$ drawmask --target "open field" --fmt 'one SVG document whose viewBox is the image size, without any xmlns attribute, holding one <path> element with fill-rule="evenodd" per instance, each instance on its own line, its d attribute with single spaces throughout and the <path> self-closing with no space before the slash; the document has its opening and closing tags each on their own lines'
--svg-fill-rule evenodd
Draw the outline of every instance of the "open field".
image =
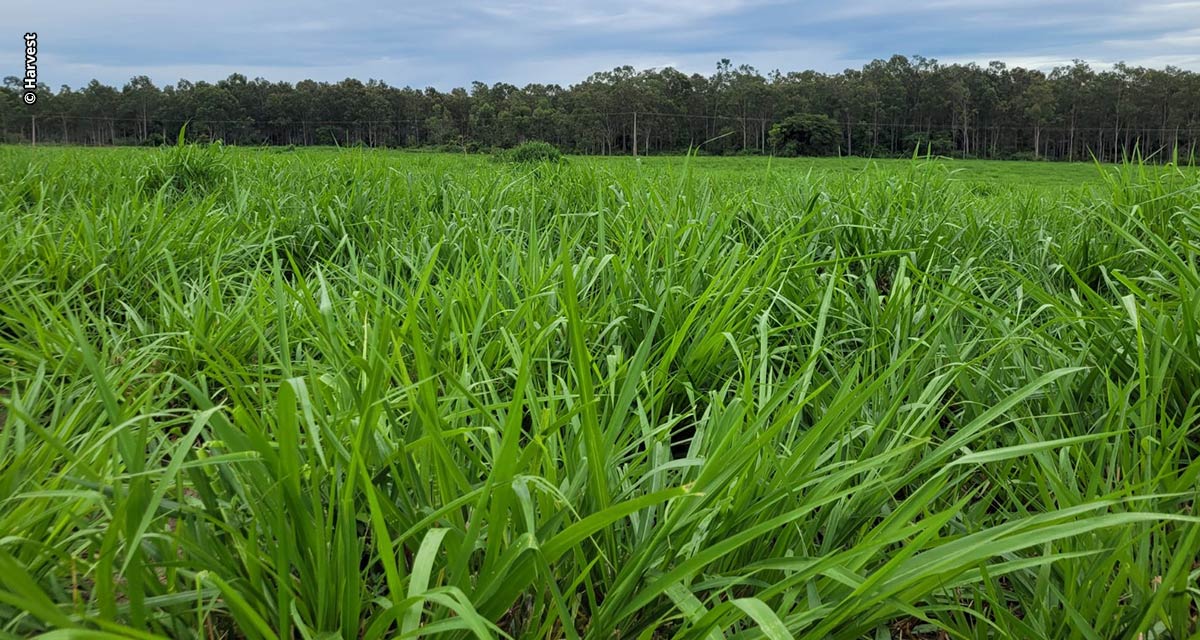
<svg viewBox="0 0 1200 640">
<path fill-rule="evenodd" d="M 562 165 L 509 165 L 474 156 L 325 150 L 2 148 L 0 163 L 0 637 L 113 638 L 386 638 L 422 635 L 590 638 L 1188 638 L 1197 633 L 1200 589 L 1200 187 L 1195 170 L 1131 165 L 721 158 L 573 159 Z"/>
<path fill-rule="evenodd" d="M 942 159 L 937 162 L 949 175 L 951 180 L 972 185 L 980 184 L 999 185 L 1010 188 L 1029 187 L 1044 189 L 1060 189 L 1103 186 L 1103 172 L 1116 170 L 1113 165 L 1103 165 L 1101 169 L 1091 163 L 1061 163 Z M 747 176 L 779 173 L 794 179 L 810 172 L 820 177 L 839 176 L 878 169 L 886 174 L 905 173 L 912 164 L 912 160 L 849 158 L 777 158 L 771 159 L 759 157 L 702 157 L 691 160 L 691 167 L 700 174 L 741 175 Z M 586 158 L 600 166 L 620 167 L 639 162 L 652 168 L 681 166 L 685 159 L 676 156 L 643 158 L 636 161 L 628 157 Z"/>
</svg>

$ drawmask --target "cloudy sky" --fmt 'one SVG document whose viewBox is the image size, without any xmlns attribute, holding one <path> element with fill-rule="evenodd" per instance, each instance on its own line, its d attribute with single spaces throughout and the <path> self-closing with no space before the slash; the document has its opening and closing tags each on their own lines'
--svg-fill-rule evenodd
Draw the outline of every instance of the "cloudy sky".
<svg viewBox="0 0 1200 640">
<path fill-rule="evenodd" d="M 200 3 L 171 0 L 42 0 L 4 9 L 11 54 L 0 65 L 0 76 L 21 74 L 24 31 L 37 31 L 40 51 L 39 80 L 55 88 L 64 83 L 77 88 L 93 78 L 116 85 L 144 73 L 161 85 L 180 79 L 216 80 L 235 72 L 276 80 L 374 78 L 399 86 L 463 87 L 473 80 L 572 84 L 592 73 L 628 63 L 638 68 L 672 66 L 688 72 L 710 73 L 720 57 L 752 65 L 762 71 L 811 69 L 834 72 L 894 53 L 919 54 L 946 62 L 1003 60 L 1011 64 L 1047 68 L 1081 57 L 1097 66 L 1115 62 L 1200 69 L 1200 0 L 844 0 L 840 1 L 706 0 L 479 0 L 355 0 L 349 3 L 319 0 L 206 0 Z"/>
</svg>

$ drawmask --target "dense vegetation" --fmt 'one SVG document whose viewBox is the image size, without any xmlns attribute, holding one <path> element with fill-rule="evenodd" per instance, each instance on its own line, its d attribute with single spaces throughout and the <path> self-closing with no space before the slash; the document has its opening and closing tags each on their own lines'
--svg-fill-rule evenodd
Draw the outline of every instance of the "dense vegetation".
<svg viewBox="0 0 1200 640">
<path fill-rule="evenodd" d="M 583 159 L 533 166 L 458 155 L 211 148 L 0 150 L 0 637 L 22 638 L 59 628 L 58 638 L 378 638 L 411 635 L 625 638 L 938 638 L 1192 638 L 1197 630 L 1200 342 L 1200 188 L 1191 169 L 1095 166 L 1086 187 L 1033 186 L 1055 168 L 1010 162 L 1006 181 L 919 160 L 847 170 L 782 159 Z"/>
<path fill-rule="evenodd" d="M 563 157 L 559 149 L 550 144 L 543 141 L 529 141 L 518 145 L 497 156 L 503 160 L 518 163 L 555 163 L 563 161 Z"/>
<path fill-rule="evenodd" d="M 532 84 L 522 88 L 502 83 L 449 90 L 397 88 L 378 81 L 300 82 L 295 85 L 235 75 L 215 83 L 185 81 L 158 89 L 147 77 L 136 77 L 119 90 L 94 81 L 84 88 L 42 89 L 37 104 L 28 108 L 20 99 L 18 78 L 9 78 L 0 93 L 0 142 L 31 142 L 35 132 L 38 141 L 77 144 L 158 144 L 171 141 L 183 122 L 192 120 L 195 137 L 240 145 L 355 145 L 403 147 L 439 146 L 456 150 L 511 147 L 527 139 L 547 140 L 566 152 L 591 154 L 672 153 L 705 143 L 705 153 L 777 153 L 768 136 L 772 126 L 794 116 L 827 117 L 836 123 L 836 143 L 822 146 L 821 153 L 880 157 L 908 155 L 920 143 L 941 156 L 1119 161 L 1135 151 L 1164 160 L 1175 147 L 1191 158 L 1200 139 L 1200 74 L 1175 68 L 1155 69 L 1121 65 L 1099 72 L 1081 62 L 1045 72 L 996 64 L 942 64 L 926 58 L 895 56 L 835 75 L 809 71 L 766 74 L 722 60 L 713 75 L 687 74 L 671 68 L 637 71 L 628 66 L 597 74 L 571 86 Z"/>
</svg>

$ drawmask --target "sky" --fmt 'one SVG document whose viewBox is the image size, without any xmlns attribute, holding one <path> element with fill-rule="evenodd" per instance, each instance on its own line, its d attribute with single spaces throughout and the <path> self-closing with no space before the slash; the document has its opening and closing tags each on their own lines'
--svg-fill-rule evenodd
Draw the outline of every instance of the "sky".
<svg viewBox="0 0 1200 640">
<path fill-rule="evenodd" d="M 671 66 L 686 72 L 712 73 L 721 57 L 761 70 L 836 72 L 897 53 L 957 62 L 1001 60 L 1011 65 L 1049 69 L 1077 58 L 1101 67 L 1120 61 L 1136 65 L 1200 70 L 1200 0 L 858 0 L 785 2 L 769 0 L 481 0 L 355 0 L 348 2 L 305 0 L 205 0 L 199 3 L 170 0 L 41 0 L 4 8 L 9 55 L 0 46 L 0 76 L 22 75 L 25 31 L 38 33 L 38 80 L 56 89 L 63 84 L 78 88 L 94 78 L 118 87 L 136 75 L 149 75 L 159 86 L 183 79 L 216 81 L 236 72 L 273 81 L 375 79 L 397 86 L 449 88 L 483 82 L 574 84 L 594 72 L 629 64 L 639 69 Z"/>
</svg>

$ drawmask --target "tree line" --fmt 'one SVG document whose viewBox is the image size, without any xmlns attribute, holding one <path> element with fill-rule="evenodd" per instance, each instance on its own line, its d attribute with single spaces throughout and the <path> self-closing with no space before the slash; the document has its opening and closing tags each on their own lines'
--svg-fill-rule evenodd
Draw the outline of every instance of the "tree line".
<svg viewBox="0 0 1200 640">
<path fill-rule="evenodd" d="M 916 148 L 944 156 L 1114 161 L 1132 153 L 1194 156 L 1200 136 L 1200 74 L 1177 68 L 1156 69 L 1122 64 L 1098 71 L 1081 60 L 1046 72 L 1003 64 L 943 64 L 927 57 L 898 55 L 839 73 L 760 71 L 722 59 L 711 75 L 687 74 L 672 68 L 639 70 L 626 66 L 594 74 L 576 85 L 475 83 L 448 91 L 393 86 L 374 80 L 276 82 L 235 74 L 215 83 L 186 81 L 159 87 L 144 76 L 135 77 L 119 89 L 94 80 L 82 89 L 40 87 L 36 104 L 24 105 L 19 77 L 7 77 L 0 92 L 0 142 L 99 145 L 155 145 L 171 142 L 185 121 L 192 138 L 242 145 L 351 145 L 448 148 L 471 151 L 510 147 L 528 140 L 545 140 L 572 154 L 650 154 L 682 152 L 695 147 L 712 154 L 790 153 L 889 156 L 909 155 Z"/>
</svg>

